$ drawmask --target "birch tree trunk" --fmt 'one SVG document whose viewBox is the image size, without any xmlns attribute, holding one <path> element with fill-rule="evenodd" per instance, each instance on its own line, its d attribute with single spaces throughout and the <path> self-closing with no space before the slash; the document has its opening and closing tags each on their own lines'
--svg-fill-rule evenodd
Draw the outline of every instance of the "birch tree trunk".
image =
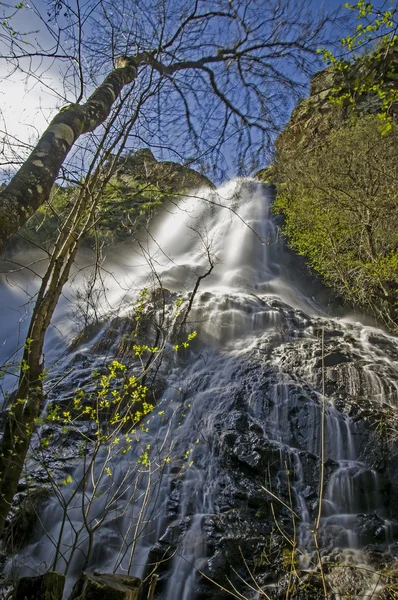
<svg viewBox="0 0 398 600">
<path fill-rule="evenodd" d="M 121 58 L 116 62 L 116 69 L 109 74 L 104 81 L 95 91 L 84 105 L 72 104 L 63 109 L 56 115 L 30 155 L 8 185 L 0 194 L 0 255 L 2 254 L 8 241 L 18 230 L 48 198 L 52 187 L 58 175 L 60 169 L 66 157 L 78 138 L 83 134 L 93 130 L 105 121 L 109 114 L 114 103 L 119 96 L 124 86 L 132 82 L 137 74 L 137 67 L 140 63 L 140 56 L 136 58 L 127 59 Z"/>
</svg>

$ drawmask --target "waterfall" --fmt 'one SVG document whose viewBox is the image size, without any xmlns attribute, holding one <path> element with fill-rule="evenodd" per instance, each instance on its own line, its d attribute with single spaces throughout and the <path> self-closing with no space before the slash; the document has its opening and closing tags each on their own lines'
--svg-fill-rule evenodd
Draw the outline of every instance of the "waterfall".
<svg viewBox="0 0 398 600">
<path fill-rule="evenodd" d="M 91 477 L 85 476 L 86 459 L 55 427 L 51 430 L 57 455 L 51 458 L 52 469 L 65 481 L 59 487 L 64 506 L 52 495 L 40 509 L 40 518 L 27 544 L 7 563 L 6 572 L 17 566 L 22 574 L 41 572 L 54 567 L 68 573 L 66 598 L 90 549 L 87 569 L 106 572 L 116 571 L 146 577 L 156 565 L 159 581 L 155 597 L 160 600 L 193 600 L 206 597 L 223 598 L 220 586 L 230 589 L 231 580 L 249 598 L 260 598 L 260 588 L 273 598 L 284 575 L 280 571 L 289 552 L 288 538 L 298 546 L 296 569 L 307 575 L 318 568 L 312 531 L 318 511 L 322 443 L 325 449 L 325 474 L 319 542 L 326 563 L 336 558 L 336 575 L 327 575 L 332 597 L 340 599 L 349 588 L 362 598 L 379 584 L 367 552 L 390 551 L 398 532 L 393 513 L 398 480 L 388 481 L 388 451 L 380 431 L 386 411 L 394 410 L 398 397 L 398 339 L 381 330 L 342 316 L 341 309 L 315 279 L 304 270 L 299 259 L 285 247 L 270 208 L 273 195 L 267 186 L 251 180 L 234 180 L 216 191 L 202 191 L 164 207 L 149 230 L 109 252 L 106 261 L 107 310 L 119 318 L 120 330 L 110 338 L 108 321 L 91 339 L 66 353 L 52 336 L 46 343 L 50 354 L 55 343 L 57 351 L 47 384 L 49 407 L 54 400 L 67 407 L 76 388 L 93 389 L 92 370 L 103 369 L 117 353 L 126 319 L 140 289 L 160 288 L 169 295 L 169 313 L 187 308 L 194 285 L 201 280 L 184 328 L 199 333 L 188 349 L 176 353 L 170 344 L 158 373 L 163 385 L 147 427 L 136 435 L 133 451 L 115 453 L 110 460 L 108 450 L 99 452 Z M 62 324 L 62 345 L 65 350 L 70 336 L 65 325 L 70 304 L 63 303 L 54 321 Z M 32 479 L 46 481 L 46 473 L 33 457 L 28 463 Z M 140 468 L 142 452 L 151 446 L 151 467 Z M 81 423 L 71 435 L 89 435 L 89 424 Z M 322 403 L 325 402 L 325 438 L 321 439 Z M 99 524 L 91 538 L 86 529 L 86 522 Z M 4 283 L 2 293 L 12 293 Z M 81 482 L 77 492 L 72 482 Z M 107 465 L 113 476 L 103 472 Z M 108 335 L 108 345 L 100 342 Z"/>
</svg>

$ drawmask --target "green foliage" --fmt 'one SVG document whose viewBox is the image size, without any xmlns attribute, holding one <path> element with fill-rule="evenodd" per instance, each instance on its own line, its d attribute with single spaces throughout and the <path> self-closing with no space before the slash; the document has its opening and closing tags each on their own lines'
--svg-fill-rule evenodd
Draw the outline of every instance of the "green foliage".
<svg viewBox="0 0 398 600">
<path fill-rule="evenodd" d="M 19 11 L 27 7 L 26 3 L 20 2 L 14 5 L 4 3 L 0 1 L 0 7 L 4 7 L 3 9 L 3 13 L 0 20 L 0 32 L 1 37 L 7 40 L 11 41 L 17 41 L 24 44 L 29 45 L 29 42 L 27 38 L 31 33 L 38 33 L 36 32 L 30 32 L 28 33 L 19 31 L 14 28 L 12 21 Z"/>
<path fill-rule="evenodd" d="M 65 426 L 72 427 L 76 421 L 87 420 L 91 422 L 96 437 L 102 444 L 116 446 L 120 446 L 120 452 L 125 453 L 130 448 L 131 434 L 135 433 L 137 427 L 145 430 L 144 417 L 153 410 L 154 405 L 147 400 L 148 389 L 136 377 L 127 374 L 127 367 L 114 359 L 107 368 L 107 374 L 93 373 L 93 377 L 96 381 L 96 388 L 95 392 L 87 394 L 82 390 L 76 390 L 72 408 L 64 410 L 57 404 L 51 406 L 46 418 L 46 422 L 54 422 Z"/>
<path fill-rule="evenodd" d="M 173 345 L 173 349 L 176 351 L 177 351 L 182 348 L 186 349 L 188 348 L 190 344 L 188 343 L 191 341 L 197 336 L 197 332 L 195 331 L 193 331 L 193 332 L 187 335 L 187 337 L 186 341 L 182 341 L 182 342 L 178 344 L 178 343 Z"/>
<path fill-rule="evenodd" d="M 309 259 L 310 265 L 321 274 L 326 282 L 353 304 L 359 305 L 382 317 L 389 326 L 396 330 L 398 325 L 398 166 L 396 149 L 398 144 L 398 126 L 392 122 L 389 133 L 381 136 L 378 116 L 366 116 L 332 131 L 322 145 L 303 151 L 291 151 L 287 160 L 280 157 L 278 168 L 279 190 L 274 210 L 286 216 L 284 231 L 296 251 Z"/>
<path fill-rule="evenodd" d="M 141 319 L 146 306 L 147 297 L 148 293 L 148 288 L 144 288 L 140 291 L 138 303 L 135 307 L 135 321 L 138 323 Z"/>
<path fill-rule="evenodd" d="M 174 307 L 175 307 L 174 316 L 178 316 L 180 314 L 180 310 L 183 303 L 183 299 L 182 297 L 178 297 L 173 303 Z"/>
<path fill-rule="evenodd" d="M 172 169 L 162 177 L 154 172 L 142 173 L 139 168 L 131 168 L 129 173 L 129 167 L 131 160 L 124 158 L 119 160 L 125 168 L 124 172 L 115 174 L 106 185 L 99 201 L 95 221 L 95 231 L 93 228 L 84 236 L 84 244 L 92 245 L 98 241 L 107 245 L 122 241 L 134 231 L 147 224 L 161 205 L 175 193 L 182 193 L 184 189 L 172 184 Z M 55 184 L 48 203 L 42 205 L 21 230 L 18 238 L 14 238 L 10 247 L 20 246 L 21 237 L 29 241 L 49 248 L 54 242 L 60 225 L 69 213 L 73 205 L 77 191 L 74 186 L 61 187 Z"/>
<path fill-rule="evenodd" d="M 131 175 L 124 175 L 118 178 L 114 177 L 106 186 L 99 207 L 98 221 L 97 226 L 104 241 L 108 243 L 122 240 L 129 232 L 148 221 L 153 215 L 156 210 L 171 194 L 165 185 L 161 187 L 149 181 L 143 182 Z"/>
<path fill-rule="evenodd" d="M 360 0 L 355 4 L 345 4 L 346 8 L 356 13 L 356 19 L 360 21 L 352 35 L 342 38 L 341 42 L 344 52 L 349 54 L 348 58 L 337 58 L 328 48 L 322 48 L 317 51 L 323 55 L 325 62 L 332 66 L 338 77 L 329 100 L 340 105 L 349 105 L 352 112 L 357 110 L 361 97 L 365 97 L 370 94 L 378 98 L 380 126 L 380 130 L 383 136 L 391 130 L 393 117 L 392 110 L 394 103 L 398 102 L 398 92 L 396 84 L 398 77 L 396 70 L 397 62 L 394 58 L 398 47 L 398 12 L 397 8 L 391 5 L 391 10 L 385 10 L 387 2 L 381 10 L 371 3 Z M 373 48 L 371 53 L 364 53 L 370 44 Z"/>
<path fill-rule="evenodd" d="M 120 541 L 120 551 L 115 553 L 115 569 L 122 563 L 128 573 L 131 568 L 137 540 L 146 530 L 151 521 L 161 479 L 166 468 L 173 461 L 174 472 L 182 476 L 193 464 L 193 453 L 199 439 L 176 451 L 172 423 L 180 427 L 191 404 L 179 402 L 175 411 L 167 400 L 158 400 L 145 383 L 149 368 L 146 353 L 158 357 L 166 350 L 170 353 L 178 347 L 187 347 L 196 336 L 196 331 L 186 335 L 186 341 L 176 345 L 163 343 L 160 347 L 140 343 L 136 331 L 130 342 L 136 360 L 128 366 L 114 359 L 106 366 L 93 371 L 91 380 L 94 385 L 76 390 L 73 396 L 63 403 L 50 403 L 47 414 L 35 421 L 38 442 L 32 450 L 32 455 L 46 471 L 48 482 L 63 511 L 52 568 L 67 571 L 74 555 L 89 540 L 88 548 L 83 553 L 82 570 L 89 564 L 94 538 L 102 525 L 121 515 L 128 515 L 130 523 Z M 61 434 L 65 437 L 80 438 L 78 445 L 83 465 L 83 473 L 71 475 L 68 471 L 61 476 L 52 466 Z M 148 288 L 143 288 L 133 310 L 133 328 L 137 326 L 146 313 L 148 301 Z M 70 517 L 81 509 L 83 525 L 75 531 L 72 542 L 64 546 Z M 106 503 L 100 515 L 94 502 L 101 498 L 106 499 Z M 161 425 L 163 429 L 160 438 L 153 434 Z M 130 509 L 137 502 L 140 507 L 138 511 Z M 150 433 L 150 422 L 157 425 Z M 33 340 L 27 340 L 28 348 Z"/>
<path fill-rule="evenodd" d="M 343 46 L 350 50 L 356 49 L 362 47 L 364 43 L 375 40 L 375 35 L 385 43 L 394 43 L 398 37 L 395 34 L 396 27 L 397 9 L 391 4 L 391 10 L 384 10 L 387 4 L 384 4 L 383 9 L 379 9 L 370 2 L 365 2 L 365 0 L 360 0 L 354 5 L 347 3 L 343 6 L 352 11 L 356 11 L 356 20 L 367 20 L 358 24 L 353 35 L 342 38 L 341 42 Z"/>
</svg>

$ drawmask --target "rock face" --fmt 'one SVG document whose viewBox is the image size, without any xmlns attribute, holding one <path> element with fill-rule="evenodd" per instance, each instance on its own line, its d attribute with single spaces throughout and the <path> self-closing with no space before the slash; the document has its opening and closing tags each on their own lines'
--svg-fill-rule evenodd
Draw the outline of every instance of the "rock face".
<svg viewBox="0 0 398 600">
<path fill-rule="evenodd" d="M 391 332 L 398 333 L 398 293 L 396 232 L 398 224 L 395 208 L 398 201 L 395 182 L 398 174 L 396 151 L 398 140 L 398 116 L 397 87 L 398 45 L 388 48 L 379 48 L 340 69 L 334 66 L 319 73 L 313 78 L 309 97 L 301 101 L 293 112 L 290 120 L 276 142 L 276 158 L 273 166 L 258 173 L 258 177 L 264 181 L 271 181 L 278 187 L 274 209 L 283 217 L 283 232 L 292 248 L 306 259 L 310 267 L 322 277 L 325 282 L 349 304 L 376 316 Z M 391 101 L 386 100 L 390 93 Z"/>
<path fill-rule="evenodd" d="M 207 177 L 190 168 L 171 161 L 157 161 L 149 149 L 144 149 L 128 154 L 120 159 L 116 172 L 104 194 L 98 227 L 105 241 L 113 242 L 119 242 L 127 238 L 132 233 L 136 234 L 143 225 L 147 225 L 160 207 L 176 196 L 204 187 L 209 188 L 214 186 Z"/>
<path fill-rule="evenodd" d="M 353 109 L 351 103 L 346 99 L 341 103 L 330 101 L 334 97 L 343 96 L 349 92 L 356 96 L 355 108 L 359 116 L 378 113 L 381 109 L 382 101 L 378 95 L 372 90 L 359 94 L 352 91 L 366 78 L 367 73 L 379 73 L 383 77 L 385 90 L 397 88 L 398 52 L 398 46 L 387 51 L 365 56 L 355 62 L 342 72 L 330 67 L 316 74 L 312 79 L 309 97 L 302 100 L 294 110 L 288 125 L 279 137 L 276 144 L 278 160 L 286 160 L 288 153 L 307 150 L 315 147 L 324 141 L 330 132 L 344 124 L 353 114 Z M 390 112 L 396 119 L 398 116 L 398 102 L 394 102 L 390 108 Z M 341 88 L 338 93 L 333 92 L 337 88 Z"/>
<path fill-rule="evenodd" d="M 146 184 L 150 183 L 169 188 L 170 193 L 178 193 L 183 190 L 190 190 L 201 187 L 213 187 L 213 185 L 207 177 L 191 168 L 172 161 L 157 161 L 150 149 L 146 148 L 127 155 L 120 160 L 120 165 L 118 169 L 118 176 L 129 175 Z"/>
<path fill-rule="evenodd" d="M 229 315 L 239 322 L 256 323 L 248 337 L 235 338 L 221 349 L 204 345 L 170 371 L 170 363 L 161 368 L 163 376 L 168 371 L 167 388 L 161 396 L 175 398 L 174 390 L 181 387 L 183 392 L 173 435 L 174 455 L 159 488 L 155 520 L 147 534 L 138 542 L 137 557 L 147 556 L 147 575 L 155 570 L 159 577 L 154 599 L 181 599 L 187 585 L 191 599 L 224 600 L 230 596 L 209 580 L 230 590 L 232 584 L 244 594 L 252 575 L 259 587 L 285 596 L 293 548 L 287 542 L 295 537 L 300 552 L 294 553 L 297 592 L 291 597 L 315 600 L 323 593 L 311 531 L 318 512 L 321 459 L 322 388 L 325 388 L 325 455 L 322 517 L 318 538 L 321 548 L 329 590 L 334 593 L 369 589 L 380 577 L 380 587 L 387 585 L 398 554 L 398 449 L 392 407 L 398 401 L 397 382 L 398 340 L 372 329 L 314 317 L 268 296 L 248 297 L 204 293 L 198 302 L 192 319 L 203 323 L 206 315 L 213 314 L 209 327 L 203 326 L 202 336 L 223 326 Z M 90 565 L 112 564 L 123 544 L 116 513 L 126 511 L 123 504 L 109 514 L 110 523 L 97 533 Z M 98 353 L 72 358 L 77 369 L 56 393 L 62 398 L 78 379 L 84 387 L 83 373 L 90 373 L 101 361 L 101 344 L 97 342 Z M 86 575 L 77 584 L 71 598 L 104 598 L 103 580 Z M 117 598 L 131 598 L 116 578 Z M 115 338 L 113 347 L 105 346 L 107 352 L 126 352 Z M 48 462 L 55 470 L 57 463 L 50 446 L 47 450 Z M 55 500 L 47 512 L 59 521 Z M 141 438 L 141 445 L 154 436 L 152 429 Z M 77 461 L 72 452 L 64 467 Z M 187 449 L 194 448 L 189 457 L 194 463 L 187 465 Z M 128 462 L 120 462 L 121 471 L 128 470 Z M 83 434 L 89 430 L 83 420 L 80 425 Z M 133 512 L 124 523 L 135 523 Z M 194 575 L 197 568 L 209 579 Z M 81 496 L 70 509 L 76 512 Z M 52 440 L 57 447 L 61 440 L 55 435 Z M 165 435 L 164 424 L 157 435 Z M 219 313 L 213 306 L 224 307 Z"/>
<path fill-rule="evenodd" d="M 284 594 L 287 583 L 286 573 L 289 563 L 289 545 L 285 541 L 295 535 L 305 555 L 298 556 L 296 568 L 302 569 L 297 585 L 297 598 L 305 588 L 308 597 L 318 598 L 321 593 L 317 577 L 304 577 L 307 570 L 314 570 L 314 540 L 311 532 L 319 507 L 319 486 L 321 473 L 322 369 L 326 394 L 325 433 L 325 479 L 321 525 L 318 537 L 324 555 L 329 561 L 328 587 L 336 593 L 348 591 L 334 578 L 333 567 L 343 562 L 357 561 L 358 567 L 347 576 L 353 589 L 374 585 L 377 578 L 373 575 L 362 581 L 361 565 L 371 573 L 376 556 L 382 555 L 392 569 L 395 564 L 394 540 L 397 533 L 397 487 L 394 476 L 397 454 L 396 433 L 387 434 L 379 429 L 387 403 L 397 401 L 397 346 L 382 337 L 376 346 L 369 346 L 366 339 L 359 339 L 356 327 L 340 327 L 337 323 L 314 320 L 307 315 L 269 298 L 260 298 L 258 309 L 278 313 L 278 332 L 257 333 L 250 350 L 245 351 L 241 345 L 231 348 L 229 357 L 212 356 L 207 374 L 213 383 L 203 382 L 204 371 L 188 374 L 192 389 L 196 390 L 194 404 L 195 419 L 208 424 L 203 434 L 211 449 L 211 459 L 205 447 L 194 455 L 196 470 L 189 484 L 179 487 L 179 502 L 173 503 L 172 515 L 178 521 L 170 526 L 165 541 L 180 548 L 187 536 L 186 530 L 195 529 L 198 516 L 190 512 L 196 493 L 189 488 L 201 476 L 213 503 L 210 515 L 205 500 L 200 505 L 200 531 L 210 556 L 202 568 L 208 577 L 230 589 L 228 579 L 236 584 L 254 574 L 259 586 L 274 586 Z M 222 591 L 215 591 L 202 580 L 195 597 L 227 598 Z M 388 354 L 379 355 L 381 347 L 389 347 Z M 322 361 L 322 325 L 324 340 L 324 357 Z M 187 513 L 180 510 L 181 504 L 186 506 Z M 340 554 L 332 554 L 335 548 L 340 548 Z M 184 524 L 179 520 L 185 513 Z"/>
<path fill-rule="evenodd" d="M 58 573 L 52 572 L 51 571 L 41 576 L 33 577 L 25 577 L 20 580 L 16 591 L 15 600 L 62 600 L 64 586 L 65 584 L 65 576 Z"/>
</svg>

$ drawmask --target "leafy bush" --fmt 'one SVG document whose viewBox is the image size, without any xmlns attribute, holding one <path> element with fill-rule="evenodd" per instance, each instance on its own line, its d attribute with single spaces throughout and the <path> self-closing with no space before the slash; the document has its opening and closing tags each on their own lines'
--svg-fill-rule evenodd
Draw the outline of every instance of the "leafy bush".
<svg viewBox="0 0 398 600">
<path fill-rule="evenodd" d="M 325 281 L 350 302 L 369 310 L 382 319 L 393 330 L 398 331 L 398 165 L 397 157 L 398 139 L 398 125 L 393 123 L 389 132 L 383 136 L 380 132 L 380 123 L 377 116 L 365 116 L 352 121 L 331 132 L 322 144 L 305 150 L 290 150 L 288 158 L 284 156 L 277 162 L 279 188 L 275 206 L 276 211 L 285 215 L 284 233 L 288 236 L 291 246 L 300 254 L 308 258 L 310 265 L 322 275 Z"/>
</svg>

